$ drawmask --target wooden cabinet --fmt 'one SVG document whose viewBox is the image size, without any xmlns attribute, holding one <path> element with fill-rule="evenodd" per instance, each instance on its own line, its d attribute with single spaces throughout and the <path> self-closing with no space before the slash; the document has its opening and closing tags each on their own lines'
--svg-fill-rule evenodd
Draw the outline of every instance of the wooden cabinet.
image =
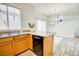
<svg viewBox="0 0 79 59">
<path fill-rule="evenodd" d="M 0 56 L 9 56 L 16 55 L 28 49 L 34 50 L 33 49 L 33 41 L 32 34 L 23 34 L 21 35 L 17 35 L 13 37 L 1 38 L 0 39 Z M 43 40 L 43 56 L 52 56 L 53 54 L 53 40 L 52 36 L 47 36 L 49 37 L 44 37 Z"/>
<path fill-rule="evenodd" d="M 11 39 L 13 38 L 1 38 L 0 41 L 0 56 L 10 56 L 14 55 L 14 53 L 13 50 L 14 52 L 13 48 L 13 44 Z"/>
<path fill-rule="evenodd" d="M 33 50 L 33 41 L 32 34 L 28 34 L 28 48 L 32 50 Z"/>
<path fill-rule="evenodd" d="M 20 36 L 15 36 L 14 39 L 15 39 L 14 44 L 15 55 L 19 54 L 20 53 L 25 50 L 26 50 L 27 46 L 26 45 L 26 36 L 24 35 L 18 35 Z"/>
<path fill-rule="evenodd" d="M 52 56 L 53 54 L 53 40 L 52 36 L 48 36 L 50 37 L 44 37 L 43 42 L 43 55 L 46 56 Z"/>
<path fill-rule="evenodd" d="M 25 44 L 25 40 L 19 40 L 15 42 L 14 43 L 15 55 L 16 55 L 25 50 L 26 48 Z"/>
<path fill-rule="evenodd" d="M 30 34 L 25 34 L 21 35 L 18 35 L 14 37 L 14 45 L 15 55 L 16 55 L 25 50 L 29 49 L 33 50 L 33 46 L 32 35 Z"/>
<path fill-rule="evenodd" d="M 26 40 L 25 41 L 26 51 L 29 47 L 28 45 L 29 41 L 28 43 L 29 39 L 28 33 L 25 37 Z"/>
</svg>

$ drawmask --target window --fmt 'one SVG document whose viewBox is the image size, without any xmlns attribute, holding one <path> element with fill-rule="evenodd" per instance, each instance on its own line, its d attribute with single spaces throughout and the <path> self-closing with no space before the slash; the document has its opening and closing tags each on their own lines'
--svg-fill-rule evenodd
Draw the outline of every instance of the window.
<svg viewBox="0 0 79 59">
<path fill-rule="evenodd" d="M 21 13 L 20 9 L 7 5 L 3 4 L 0 4 L 0 30 L 11 29 L 21 29 Z"/>
<path fill-rule="evenodd" d="M 44 32 L 46 32 L 46 22 L 41 20 L 37 20 L 37 31 Z"/>
<path fill-rule="evenodd" d="M 0 30 L 3 30 L 8 28 L 7 25 L 7 6 L 5 5 L 0 5 Z"/>
<path fill-rule="evenodd" d="M 21 16 L 19 15 L 21 15 L 20 11 L 21 12 L 20 10 L 10 6 L 8 6 L 8 15 L 9 25 L 9 29 L 21 29 Z"/>
</svg>

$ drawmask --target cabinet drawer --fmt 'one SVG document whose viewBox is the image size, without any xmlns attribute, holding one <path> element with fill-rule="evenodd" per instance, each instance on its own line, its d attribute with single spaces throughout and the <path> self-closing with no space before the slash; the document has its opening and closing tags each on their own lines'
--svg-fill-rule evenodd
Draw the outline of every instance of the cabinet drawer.
<svg viewBox="0 0 79 59">
<path fill-rule="evenodd" d="M 14 36 L 14 39 L 23 38 L 28 38 L 28 36 L 24 34 L 22 35 L 18 35 Z"/>
<path fill-rule="evenodd" d="M 13 41 L 15 42 L 22 41 L 28 39 L 26 38 L 19 38 L 15 40 Z"/>
</svg>

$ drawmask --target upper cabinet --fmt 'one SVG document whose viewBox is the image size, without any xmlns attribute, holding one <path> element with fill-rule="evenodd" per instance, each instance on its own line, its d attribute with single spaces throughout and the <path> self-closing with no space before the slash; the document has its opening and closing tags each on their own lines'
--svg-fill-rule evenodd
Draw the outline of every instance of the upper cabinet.
<svg viewBox="0 0 79 59">
<path fill-rule="evenodd" d="M 11 29 L 9 30 L 13 29 L 11 30 L 16 29 L 21 29 L 21 10 L 18 8 L 10 6 L 6 4 L 0 4 L 0 30 Z"/>
</svg>

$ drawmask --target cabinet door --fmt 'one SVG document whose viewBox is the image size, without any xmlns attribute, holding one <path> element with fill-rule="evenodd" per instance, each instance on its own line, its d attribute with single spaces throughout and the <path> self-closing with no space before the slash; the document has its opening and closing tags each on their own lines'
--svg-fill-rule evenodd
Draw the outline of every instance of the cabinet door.
<svg viewBox="0 0 79 59">
<path fill-rule="evenodd" d="M 12 42 L 8 42 L 0 44 L 0 56 L 12 56 L 13 54 Z"/>
<path fill-rule="evenodd" d="M 25 40 L 19 40 L 15 42 L 14 42 L 15 54 L 16 55 L 20 53 L 25 50 L 26 50 Z"/>
<path fill-rule="evenodd" d="M 26 37 L 23 39 L 27 39 L 25 40 L 26 50 L 29 48 L 28 45 L 28 41 L 29 39 L 27 34 Z"/>
<path fill-rule="evenodd" d="M 31 34 L 29 34 L 28 37 L 28 48 L 32 50 L 33 50 L 33 39 Z"/>
<path fill-rule="evenodd" d="M 44 37 L 43 42 L 43 55 L 46 56 L 52 56 L 53 54 L 53 41 L 52 36 L 48 37 Z"/>
</svg>

